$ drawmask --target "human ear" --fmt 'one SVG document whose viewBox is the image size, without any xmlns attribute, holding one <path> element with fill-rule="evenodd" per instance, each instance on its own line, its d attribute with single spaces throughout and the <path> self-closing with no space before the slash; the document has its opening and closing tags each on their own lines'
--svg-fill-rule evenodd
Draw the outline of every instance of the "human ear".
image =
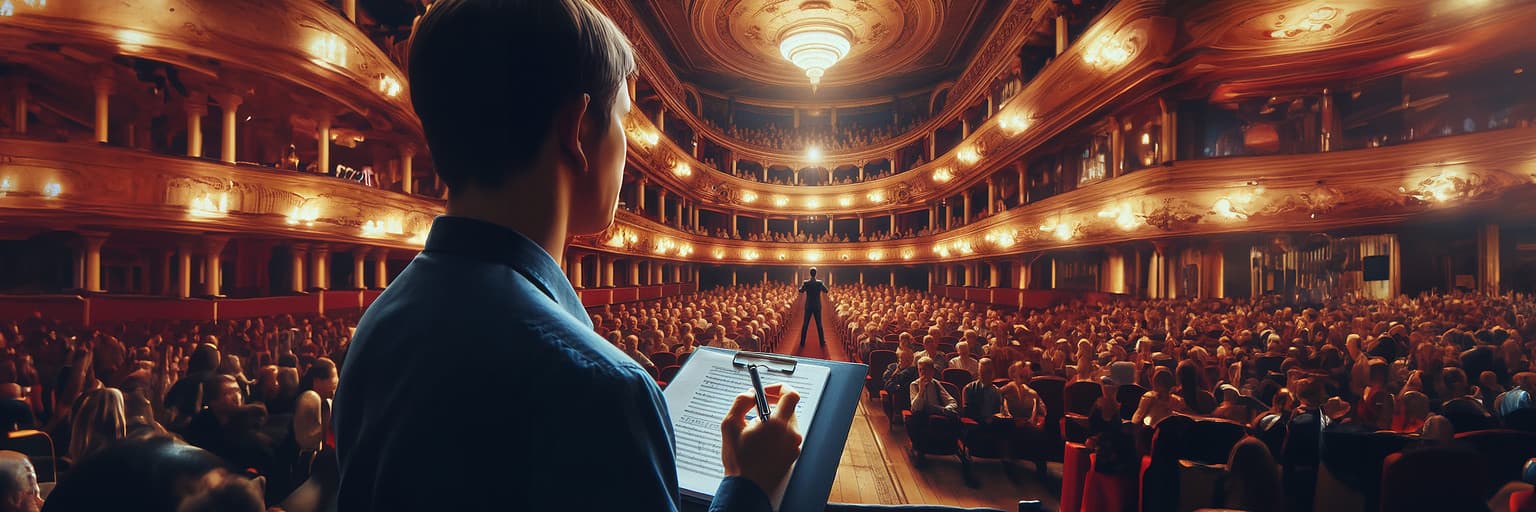
<svg viewBox="0 0 1536 512">
<path fill-rule="evenodd" d="M 584 175 L 588 170 L 588 151 L 596 148 L 585 148 L 584 144 L 588 142 L 586 132 L 591 129 L 587 115 L 591 102 L 591 95 L 583 93 L 579 98 L 570 99 L 562 108 L 557 110 L 554 126 L 554 134 L 560 159 L 565 160 L 573 172 Z"/>
</svg>

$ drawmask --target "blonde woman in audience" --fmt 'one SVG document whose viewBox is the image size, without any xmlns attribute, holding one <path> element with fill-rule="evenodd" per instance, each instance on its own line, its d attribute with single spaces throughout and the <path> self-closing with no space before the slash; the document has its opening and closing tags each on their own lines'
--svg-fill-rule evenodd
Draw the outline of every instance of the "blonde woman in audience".
<svg viewBox="0 0 1536 512">
<path fill-rule="evenodd" d="M 1013 419 L 1018 426 L 1036 426 L 1037 420 L 1036 416 L 1043 407 L 1043 403 L 1040 399 L 1039 394 L 1029 385 L 1032 375 L 1029 365 L 1023 361 L 1015 361 L 1008 368 L 1009 382 L 1000 391 L 1004 403 L 1003 408 L 1005 416 Z"/>
<path fill-rule="evenodd" d="M 123 396 L 119 390 L 114 388 L 99 388 L 83 393 L 76 402 L 70 429 L 70 438 L 67 454 L 68 460 L 77 462 L 118 440 L 126 437 L 127 421 Z"/>
</svg>

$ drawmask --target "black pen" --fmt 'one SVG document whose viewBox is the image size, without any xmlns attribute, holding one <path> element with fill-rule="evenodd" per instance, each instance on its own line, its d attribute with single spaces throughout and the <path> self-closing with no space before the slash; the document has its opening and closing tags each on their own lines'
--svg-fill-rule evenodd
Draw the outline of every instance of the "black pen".
<svg viewBox="0 0 1536 512">
<path fill-rule="evenodd" d="M 760 421 L 766 421 L 770 413 L 767 400 L 756 365 L 748 365 L 749 372 L 752 382 L 754 388 Z"/>
</svg>

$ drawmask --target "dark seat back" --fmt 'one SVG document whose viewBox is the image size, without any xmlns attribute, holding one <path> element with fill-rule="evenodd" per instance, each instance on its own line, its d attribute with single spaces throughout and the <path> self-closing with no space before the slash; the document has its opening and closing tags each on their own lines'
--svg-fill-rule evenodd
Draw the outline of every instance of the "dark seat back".
<svg viewBox="0 0 1536 512">
<path fill-rule="evenodd" d="M 941 378 L 944 382 L 956 385 L 962 387 L 974 379 L 972 375 L 968 370 L 961 368 L 945 368 L 942 373 Z"/>
<path fill-rule="evenodd" d="M 1384 512 L 1410 510 L 1486 510 L 1486 493 L 1482 490 L 1489 478 L 1484 458 L 1477 452 L 1444 448 L 1408 450 L 1384 468 L 1381 489 L 1380 509 Z"/>
<path fill-rule="evenodd" d="M 674 364 L 673 365 L 663 366 L 659 372 L 658 379 L 660 381 L 669 382 L 673 380 L 678 372 L 679 372 L 682 366 Z"/>
<path fill-rule="evenodd" d="M 1204 418 L 1196 421 L 1189 427 L 1187 441 L 1180 456 L 1181 459 L 1194 461 L 1209 465 L 1226 463 L 1233 447 L 1248 434 L 1245 426 L 1229 420 L 1214 418 Z"/>
<path fill-rule="evenodd" d="M 1141 488 L 1141 511 L 1159 511 L 1175 509 L 1179 502 L 1179 490 L 1178 461 L 1185 450 L 1190 430 L 1195 426 L 1195 420 L 1187 416 L 1173 415 L 1162 420 L 1154 426 L 1148 465 L 1142 475 Z"/>
<path fill-rule="evenodd" d="M 1102 395 L 1102 387 L 1099 383 L 1087 381 L 1077 381 L 1069 384 L 1064 388 L 1063 401 L 1063 408 L 1066 413 L 1086 415 L 1092 410 L 1093 405 Z"/>
<path fill-rule="evenodd" d="M 1522 480 L 1521 474 L 1526 461 L 1536 457 L 1536 433 L 1504 429 L 1491 429 L 1463 433 L 1455 435 L 1458 441 L 1472 447 L 1484 457 L 1490 480 L 1487 489 L 1492 490 L 1506 482 Z"/>
<path fill-rule="evenodd" d="M 659 368 L 663 368 L 674 365 L 677 365 L 677 357 L 675 354 L 667 352 L 660 352 L 649 355 L 649 357 L 654 364 Z M 663 380 L 667 380 L 664 377 Z"/>
<path fill-rule="evenodd" d="M 19 452 L 27 456 L 34 466 L 38 482 L 57 482 L 56 467 L 56 457 L 52 441 L 46 432 L 35 430 L 19 430 L 6 433 L 4 437 L 0 439 L 0 450 L 7 450 Z"/>
<path fill-rule="evenodd" d="M 896 352 L 889 350 L 875 350 L 870 352 L 869 359 L 869 372 L 877 380 L 883 376 L 883 373 L 890 364 L 897 362 L 898 358 Z"/>
<path fill-rule="evenodd" d="M 1134 416 L 1134 412 L 1138 408 L 1141 397 L 1146 393 L 1147 389 L 1137 384 L 1122 384 L 1117 390 L 1117 400 L 1121 405 L 1120 415 L 1122 419 L 1129 420 Z"/>
</svg>

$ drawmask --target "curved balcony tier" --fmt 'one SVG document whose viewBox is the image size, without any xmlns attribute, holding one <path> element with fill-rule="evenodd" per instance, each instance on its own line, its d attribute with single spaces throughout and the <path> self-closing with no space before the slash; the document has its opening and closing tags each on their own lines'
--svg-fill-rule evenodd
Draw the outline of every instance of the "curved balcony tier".
<svg viewBox="0 0 1536 512">
<path fill-rule="evenodd" d="M 826 244 L 748 242 L 688 234 L 628 212 L 620 212 L 614 226 L 600 235 L 575 237 L 574 247 L 661 259 L 739 263 L 918 264 L 1198 235 L 1268 232 L 1312 232 L 1400 223 L 1424 216 L 1474 213 L 1525 220 L 1536 214 L 1536 127 L 1450 137 L 1399 146 L 1305 155 L 1242 157 L 1182 162 L 1082 188 L 936 235 L 899 241 Z M 317 175 L 175 157 L 102 146 L 8 139 L 0 156 L 0 229 L 31 231 L 95 229 L 251 234 L 418 250 L 432 218 L 442 212 L 441 202 L 404 194 L 384 193 L 357 183 Z"/>
<path fill-rule="evenodd" d="M 1068 50 L 1059 63 L 1049 67 L 1004 106 L 1001 112 L 976 129 L 966 141 L 932 161 L 903 173 L 856 184 L 807 187 L 758 183 L 712 170 L 664 137 L 657 136 L 656 128 L 641 116 L 632 116 L 629 123 L 632 143 L 631 164 L 649 169 L 681 188 L 700 194 L 696 199 L 747 209 L 760 209 L 778 214 L 815 214 L 833 210 L 839 213 L 879 212 L 943 197 L 980 176 L 1011 164 L 1012 160 L 992 156 L 996 153 L 1015 153 L 1048 142 L 1052 137 L 1124 97 L 1128 92 L 1142 90 L 1156 83 L 1177 33 L 1172 19 L 1142 17 L 1120 25 L 1102 23 L 1084 37 L 1104 37 L 1128 49 L 1124 59 L 1114 63 L 1096 61 L 1088 54 L 1103 50 L 1096 45 L 1080 45 Z M 854 200 L 846 207 L 838 203 L 843 196 Z M 1035 112 L 1067 112 L 1060 115 L 1031 114 Z M 828 156 L 828 163 L 839 162 Z"/>
<path fill-rule="evenodd" d="M 277 0 L 254 2 L 174 0 L 167 1 L 65 2 L 8 2 L 14 10 L 0 25 L 0 49 L 6 60 L 26 67 L 63 73 L 78 81 L 94 67 L 106 66 L 117 55 L 171 64 L 203 81 L 217 82 L 219 88 L 239 95 L 258 85 L 252 75 L 299 86 L 336 104 L 327 108 L 353 112 L 365 119 L 371 131 L 394 134 L 401 140 L 414 142 L 422 139 L 421 125 L 411 109 L 406 76 L 356 25 L 325 4 L 312 0 Z M 291 101 L 304 102 L 296 93 Z"/>
<path fill-rule="evenodd" d="M 736 264 L 918 264 L 1028 253 L 1196 235 L 1314 232 L 1395 224 L 1443 214 L 1478 214 L 1524 222 L 1536 214 L 1536 128 L 1521 128 L 1457 136 L 1389 147 L 1312 154 L 1228 158 L 1181 162 L 1086 186 L 937 235 L 897 241 L 823 244 L 751 242 L 689 234 L 624 211 L 612 228 L 600 235 L 577 237 L 576 246 L 664 259 L 713 261 Z"/>
<path fill-rule="evenodd" d="M 33 232 L 88 229 L 252 235 L 291 239 L 311 239 L 419 251 L 432 219 L 444 211 L 441 201 L 399 193 L 385 193 L 357 182 L 284 170 L 170 156 L 106 146 L 0 138 L 0 230 L 26 230 Z"/>
<path fill-rule="evenodd" d="M 631 162 L 698 199 L 746 211 L 759 211 L 775 215 L 860 214 L 917 206 L 957 194 L 1070 131 L 1119 108 L 1154 99 L 1176 85 L 1188 90 L 1213 90 L 1212 98 L 1227 100 L 1282 91 L 1323 90 L 1366 70 L 1368 76 L 1385 76 L 1452 60 L 1485 61 L 1523 48 L 1524 27 L 1536 21 L 1536 4 L 1504 6 L 1501 16 L 1446 15 L 1435 2 L 1421 1 L 1386 7 L 1366 4 L 1343 6 L 1348 18 L 1322 34 L 1283 37 L 1253 31 L 1280 16 L 1305 17 L 1309 12 L 1275 2 L 1263 2 L 1217 19 L 1194 17 L 1181 23 L 1156 15 L 1165 11 L 1158 2 L 1121 2 L 1109 10 L 1088 32 L 952 150 L 911 170 L 854 184 L 806 186 L 765 184 L 712 170 L 660 134 L 649 121 L 637 115 L 630 125 L 633 142 Z M 827 167 L 857 163 L 846 158 L 879 158 L 892 147 L 876 151 L 823 157 Z M 1165 122 L 1161 161 L 1174 161 L 1176 124 Z M 796 156 L 777 155 L 778 161 L 795 161 Z M 1301 63 L 1275 66 L 1282 59 Z M 1408 30 L 1414 37 L 1397 37 Z"/>
</svg>

